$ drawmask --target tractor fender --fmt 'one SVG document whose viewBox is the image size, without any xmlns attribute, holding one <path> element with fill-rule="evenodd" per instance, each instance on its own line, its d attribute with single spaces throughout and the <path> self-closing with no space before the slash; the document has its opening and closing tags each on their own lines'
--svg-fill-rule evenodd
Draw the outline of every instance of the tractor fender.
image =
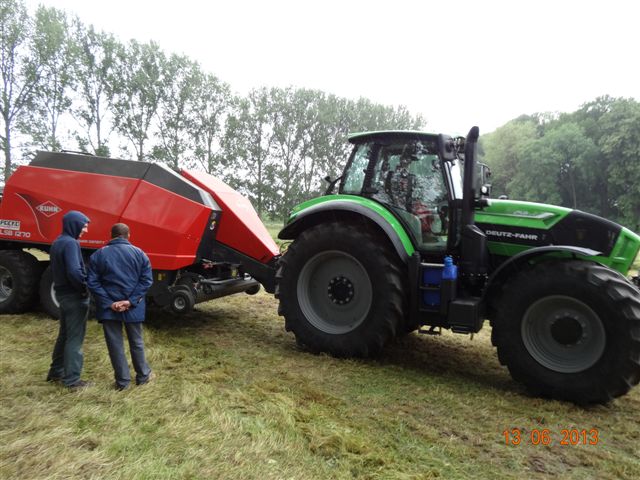
<svg viewBox="0 0 640 480">
<path fill-rule="evenodd" d="M 483 297 L 490 300 L 494 290 L 502 284 L 510 274 L 524 266 L 527 262 L 533 258 L 551 253 L 558 253 L 565 252 L 582 257 L 591 257 L 601 255 L 601 252 L 586 248 L 573 246 L 553 245 L 533 248 L 515 255 L 503 263 L 492 273 L 487 282 Z"/>
<path fill-rule="evenodd" d="M 384 233 L 390 241 L 402 261 L 407 263 L 414 250 L 410 239 L 400 224 L 394 225 L 381 214 L 364 205 L 351 201 L 344 201 L 336 200 L 314 205 L 300 212 L 295 219 L 280 231 L 278 238 L 284 240 L 296 239 L 299 234 L 321 222 L 338 218 L 347 215 L 356 215 L 364 217 L 377 225 Z"/>
</svg>

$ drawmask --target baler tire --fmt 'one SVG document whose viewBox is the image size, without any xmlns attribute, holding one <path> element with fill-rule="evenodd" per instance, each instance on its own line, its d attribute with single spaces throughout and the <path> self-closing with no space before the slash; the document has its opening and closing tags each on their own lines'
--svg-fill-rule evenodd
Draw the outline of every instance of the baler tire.
<svg viewBox="0 0 640 480">
<path fill-rule="evenodd" d="M 45 313 L 54 319 L 59 320 L 60 318 L 60 309 L 59 304 L 55 296 L 55 292 L 53 288 L 53 278 L 51 266 L 48 266 L 44 271 L 40 280 L 39 290 L 40 304 Z"/>
<path fill-rule="evenodd" d="M 606 267 L 586 261 L 572 260 L 542 263 L 521 272 L 506 285 L 497 303 L 492 321 L 492 344 L 496 346 L 500 363 L 507 366 L 513 378 L 522 383 L 535 395 L 574 402 L 578 404 L 605 403 L 628 392 L 632 387 L 640 382 L 640 323 L 640 291 L 618 273 Z"/>
<path fill-rule="evenodd" d="M 279 300 L 279 314 L 285 317 L 285 328 L 295 334 L 296 342 L 303 345 L 312 352 L 326 352 L 339 357 L 366 357 L 378 354 L 389 341 L 393 339 L 403 325 L 407 301 L 401 262 L 385 238 L 374 232 L 360 226 L 356 228 L 343 222 L 335 221 L 312 227 L 299 235 L 280 260 L 276 278 L 276 296 Z"/>
<path fill-rule="evenodd" d="M 38 260 L 32 255 L 21 250 L 0 250 L 0 314 L 5 314 L 22 313 L 30 309 L 34 304 L 37 299 L 37 288 L 40 270 Z"/>
<path fill-rule="evenodd" d="M 196 302 L 195 296 L 189 287 L 181 286 L 176 289 L 172 294 L 169 306 L 172 312 L 180 315 L 188 313 L 192 311 Z"/>
</svg>

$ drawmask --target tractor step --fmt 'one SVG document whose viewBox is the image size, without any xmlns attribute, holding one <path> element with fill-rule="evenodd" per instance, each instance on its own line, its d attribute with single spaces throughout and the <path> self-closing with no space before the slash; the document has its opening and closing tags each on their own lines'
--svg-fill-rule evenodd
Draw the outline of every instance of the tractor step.
<svg viewBox="0 0 640 480">
<path fill-rule="evenodd" d="M 431 335 L 436 336 L 441 335 L 441 331 L 442 331 L 441 327 L 431 326 L 428 330 L 426 329 L 419 329 L 418 332 L 419 333 L 427 335 Z"/>
</svg>

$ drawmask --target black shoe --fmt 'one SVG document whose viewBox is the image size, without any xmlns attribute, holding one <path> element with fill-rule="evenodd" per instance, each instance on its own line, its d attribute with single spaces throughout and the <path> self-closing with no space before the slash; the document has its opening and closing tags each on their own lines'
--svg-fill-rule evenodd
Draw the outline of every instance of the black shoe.
<svg viewBox="0 0 640 480">
<path fill-rule="evenodd" d="M 46 380 L 47 382 L 54 383 L 60 382 L 62 381 L 62 377 L 54 375 L 50 373 L 50 374 L 47 375 Z"/>
<path fill-rule="evenodd" d="M 92 386 L 93 384 L 94 383 L 82 380 L 79 380 L 73 384 L 67 386 L 68 389 L 73 390 L 78 390 L 86 388 Z"/>
<path fill-rule="evenodd" d="M 128 389 L 129 388 L 129 384 L 123 386 L 116 383 L 114 383 L 114 389 L 118 391 L 123 391 Z"/>
</svg>

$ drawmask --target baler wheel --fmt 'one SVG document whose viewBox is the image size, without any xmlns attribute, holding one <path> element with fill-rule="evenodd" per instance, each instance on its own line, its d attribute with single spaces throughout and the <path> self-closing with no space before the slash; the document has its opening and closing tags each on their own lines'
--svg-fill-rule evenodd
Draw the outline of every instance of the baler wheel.
<svg viewBox="0 0 640 480">
<path fill-rule="evenodd" d="M 280 300 L 279 313 L 285 317 L 287 330 L 294 332 L 297 342 L 316 352 L 327 352 L 337 356 L 353 356 L 364 357 L 377 354 L 396 334 L 402 327 L 406 308 L 406 291 L 403 287 L 402 267 L 398 258 L 386 238 L 362 225 L 355 226 L 343 222 L 336 221 L 317 225 L 303 232 L 289 247 L 280 261 L 276 278 L 277 282 L 276 297 Z"/>
<path fill-rule="evenodd" d="M 582 404 L 593 403 L 604 403 L 627 392 L 640 381 L 640 304 L 640 291 L 618 273 L 606 267 L 590 262 L 573 260 L 561 262 L 544 262 L 521 272 L 505 286 L 501 298 L 497 301 L 491 341 L 497 348 L 500 363 L 507 366 L 513 378 L 523 383 L 533 394 Z"/>
<path fill-rule="evenodd" d="M 37 297 L 37 288 L 40 270 L 38 260 L 32 255 L 21 250 L 2 250 L 0 253 L 0 313 L 21 313 L 26 311 L 33 306 Z"/>
<path fill-rule="evenodd" d="M 51 266 L 48 266 L 44 271 L 40 280 L 39 291 L 40 303 L 44 312 L 56 320 L 60 318 L 60 308 L 58 300 L 57 300 L 53 286 L 53 278 Z"/>
<path fill-rule="evenodd" d="M 177 287 L 175 291 L 171 294 L 171 298 L 169 306 L 172 312 L 178 314 L 184 314 L 188 313 L 193 310 L 193 308 L 195 305 L 195 297 L 192 292 L 188 287 Z"/>
</svg>

